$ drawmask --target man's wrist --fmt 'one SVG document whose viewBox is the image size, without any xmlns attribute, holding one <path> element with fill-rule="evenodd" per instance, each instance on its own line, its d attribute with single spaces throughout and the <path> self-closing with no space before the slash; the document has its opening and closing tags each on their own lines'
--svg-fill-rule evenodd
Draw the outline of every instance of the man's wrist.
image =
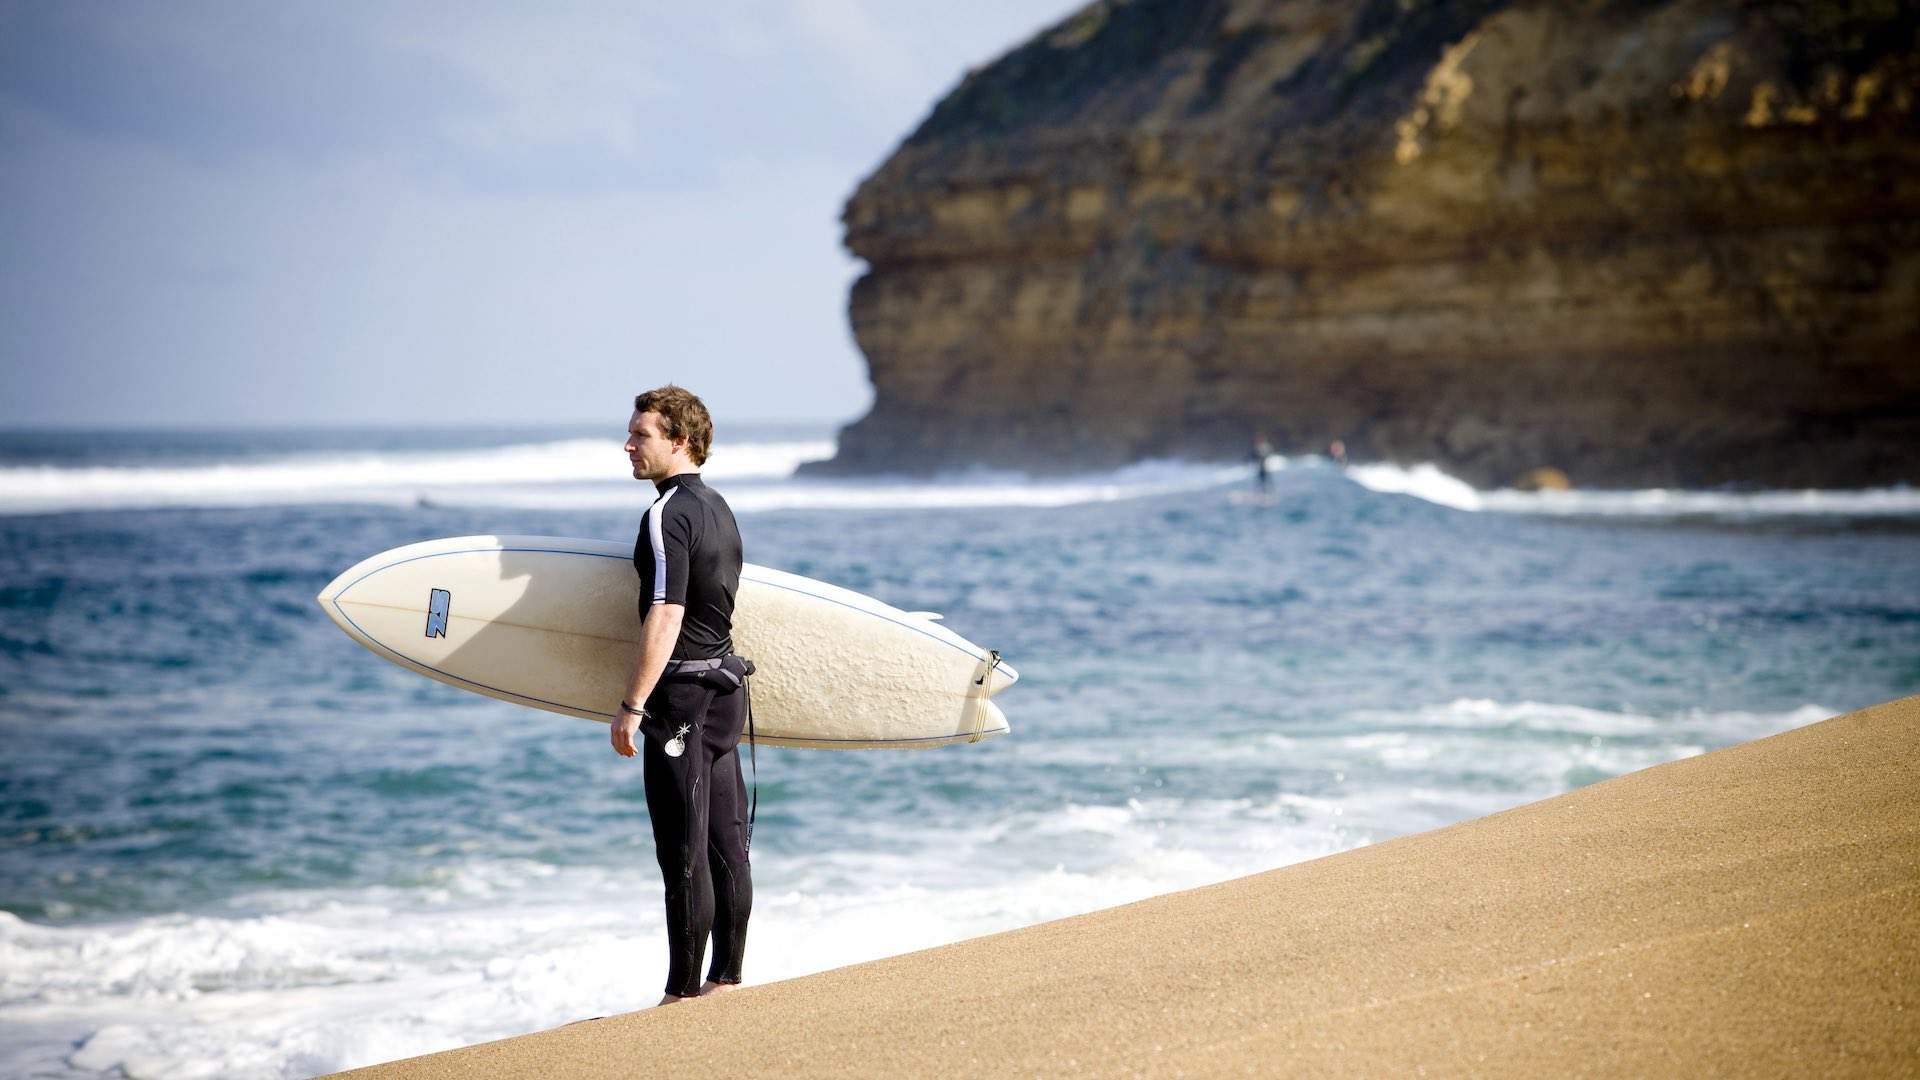
<svg viewBox="0 0 1920 1080">
<path fill-rule="evenodd" d="M 637 707 L 625 700 L 623 700 L 620 707 L 620 712 L 633 715 L 644 720 L 648 715 L 643 707 Z"/>
</svg>

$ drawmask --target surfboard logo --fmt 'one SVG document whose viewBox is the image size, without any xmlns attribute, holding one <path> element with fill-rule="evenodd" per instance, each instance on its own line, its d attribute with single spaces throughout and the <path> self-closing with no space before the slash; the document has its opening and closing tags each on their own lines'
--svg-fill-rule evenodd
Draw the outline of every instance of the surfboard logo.
<svg viewBox="0 0 1920 1080">
<path fill-rule="evenodd" d="M 438 637 L 445 639 L 450 606 L 450 591 L 433 587 L 430 592 L 425 636 L 429 638 Z"/>
</svg>

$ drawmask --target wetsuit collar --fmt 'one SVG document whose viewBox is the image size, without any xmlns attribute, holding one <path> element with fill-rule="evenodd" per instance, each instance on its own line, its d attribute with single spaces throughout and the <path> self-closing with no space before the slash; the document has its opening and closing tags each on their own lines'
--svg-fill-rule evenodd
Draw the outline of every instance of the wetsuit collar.
<svg viewBox="0 0 1920 1080">
<path fill-rule="evenodd" d="M 656 482 L 656 492 L 663 494 L 671 488 L 681 483 L 690 481 L 695 484 L 701 483 L 700 473 L 696 471 L 677 474 Z"/>
</svg>

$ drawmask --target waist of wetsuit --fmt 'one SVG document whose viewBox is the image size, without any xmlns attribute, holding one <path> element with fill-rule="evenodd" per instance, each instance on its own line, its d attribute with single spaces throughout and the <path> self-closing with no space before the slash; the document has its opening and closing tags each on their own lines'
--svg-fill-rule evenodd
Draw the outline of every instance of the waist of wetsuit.
<svg viewBox="0 0 1920 1080">
<path fill-rule="evenodd" d="M 754 673 L 755 668 L 752 661 L 737 654 L 729 653 L 719 657 L 676 660 L 670 660 L 663 670 L 662 679 L 681 678 L 706 682 L 721 690 L 728 690 L 740 687 L 746 678 Z"/>
</svg>

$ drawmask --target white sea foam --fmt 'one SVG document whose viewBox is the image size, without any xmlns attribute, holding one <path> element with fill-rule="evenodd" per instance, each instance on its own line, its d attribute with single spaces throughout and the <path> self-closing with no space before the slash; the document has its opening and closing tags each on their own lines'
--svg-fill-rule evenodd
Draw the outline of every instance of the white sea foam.
<svg viewBox="0 0 1920 1080">
<path fill-rule="evenodd" d="M 1700 753 L 1710 747 L 1742 742 L 1828 719 L 1834 712 L 1814 704 L 1781 713 L 1687 711 L 1663 716 L 1536 702 L 1504 703 L 1479 699 L 1458 699 L 1450 703 L 1405 711 L 1356 712 L 1344 718 L 1339 733 L 1323 736 L 1303 751 L 1356 777 L 1372 776 L 1380 791 L 1389 795 L 1403 785 L 1422 786 L 1441 804 L 1488 794 L 1472 777 L 1499 778 L 1494 791 L 1516 797 L 1514 803 L 1542 797 L 1603 777 L 1618 775 Z M 1387 820 L 1403 824 L 1419 816 L 1413 806 L 1394 806 Z M 1435 788 L 1442 778 L 1452 778 L 1453 784 Z"/>
<path fill-rule="evenodd" d="M 489 898 L 385 888 L 270 898 L 283 909 L 269 914 L 165 916 L 62 929 L 33 925 L 0 912 L 0 967 L 4 967 L 0 1075 L 293 1077 L 379 1062 L 644 1007 L 659 997 L 664 954 L 657 888 L 638 853 L 628 869 L 568 868 L 519 878 L 480 866 L 474 872 L 492 882 Z M 1123 866 L 1079 871 L 1057 860 L 1010 873 L 955 874 L 952 854 L 915 859 L 848 853 L 787 860 L 757 881 L 753 981 L 777 980 L 1087 911 L 1260 867 L 1220 861 L 1160 837 L 1152 816 L 1176 811 L 1135 805 L 1093 815 L 1132 854 Z"/>
<path fill-rule="evenodd" d="M 177 467 L 0 466 L 0 514 L 143 507 L 222 507 L 330 503 L 581 511 L 632 509 L 636 504 L 635 485 L 617 442 L 577 439 L 453 452 L 396 452 L 319 455 Z M 883 477 L 813 480 L 791 479 L 801 463 L 832 457 L 835 444 L 828 439 L 717 445 L 702 473 L 724 491 L 737 513 L 797 509 L 924 509 L 1011 506 L 1054 507 L 1208 488 L 1241 476 L 1244 469 L 1171 462 L 1147 462 L 1100 474 L 1038 479 L 1021 474 L 978 471 L 927 478 Z"/>
<path fill-rule="evenodd" d="M 617 439 L 570 439 L 456 451 L 412 451 L 312 454 L 174 467 L 17 465 L 0 467 L 0 513 L 32 513 L 64 510 L 169 506 L 237 506 L 337 502 L 397 504 L 519 486 L 601 484 L 631 500 L 631 471 Z M 704 472 L 716 480 L 753 480 L 791 476 L 801 463 L 833 455 L 831 440 L 790 440 L 716 446 Z"/>
<path fill-rule="evenodd" d="M 251 506 L 328 503 L 455 506 L 539 510 L 620 510 L 633 506 L 633 482 L 616 440 L 567 439 L 455 451 L 367 451 L 300 454 L 179 466 L 0 465 L 0 515 L 117 508 Z M 832 457 L 836 445 L 828 438 L 718 444 L 703 472 L 722 487 L 737 512 L 801 509 L 922 509 L 1021 506 L 1044 508 L 1128 499 L 1244 483 L 1247 466 L 1151 461 L 1100 474 L 1036 478 L 1017 473 L 976 471 L 926 478 L 884 477 L 796 480 L 801 463 Z M 1920 490 L 1904 487 L 1851 491 L 1781 491 L 1741 493 L 1660 490 L 1540 492 L 1478 490 L 1433 464 L 1350 466 L 1345 475 L 1374 492 L 1409 495 L 1458 510 L 1573 516 L 1920 516 Z M 1268 464 L 1275 472 L 1321 459 L 1273 457 Z"/>
<path fill-rule="evenodd" d="M 1458 510 L 1565 516 L 1662 517 L 1920 516 L 1920 490 L 1905 486 L 1872 489 L 1729 492 L 1656 489 L 1626 490 L 1521 491 L 1512 489 L 1480 490 L 1430 464 L 1413 465 L 1370 464 L 1350 466 L 1345 473 L 1359 485 L 1380 493 L 1409 495 Z"/>
<path fill-rule="evenodd" d="M 1662 735 L 1684 730 L 1715 740 L 1740 740 L 1754 737 L 1756 732 L 1798 727 L 1830 717 L 1834 713 L 1814 704 L 1779 714 L 1690 711 L 1668 716 L 1655 716 L 1632 711 L 1613 711 L 1561 704 L 1532 702 L 1506 703 L 1484 699 L 1460 698 L 1443 705 L 1423 707 L 1408 711 L 1362 711 L 1348 715 L 1348 724 L 1413 732 L 1447 729 L 1493 732 L 1519 731 L 1605 737 Z"/>
<path fill-rule="evenodd" d="M 1447 474 L 1430 464 L 1422 464 L 1409 467 L 1387 464 L 1371 464 L 1349 466 L 1345 474 L 1355 482 L 1371 490 L 1386 494 L 1406 494 L 1455 509 L 1476 510 L 1481 508 L 1481 493 L 1464 482 Z"/>
<path fill-rule="evenodd" d="M 1038 479 L 1015 473 L 972 472 L 924 478 L 887 477 L 730 483 L 716 477 L 716 484 L 736 513 L 800 510 L 960 509 L 994 507 L 1046 508 L 1115 501 L 1217 487 L 1229 478 L 1239 478 L 1244 470 L 1174 462 L 1146 462 L 1102 474 Z M 432 502 L 458 506 L 580 511 L 625 509 L 635 505 L 631 484 L 549 484 L 539 485 L 469 487 L 460 491 L 430 492 Z"/>
</svg>

